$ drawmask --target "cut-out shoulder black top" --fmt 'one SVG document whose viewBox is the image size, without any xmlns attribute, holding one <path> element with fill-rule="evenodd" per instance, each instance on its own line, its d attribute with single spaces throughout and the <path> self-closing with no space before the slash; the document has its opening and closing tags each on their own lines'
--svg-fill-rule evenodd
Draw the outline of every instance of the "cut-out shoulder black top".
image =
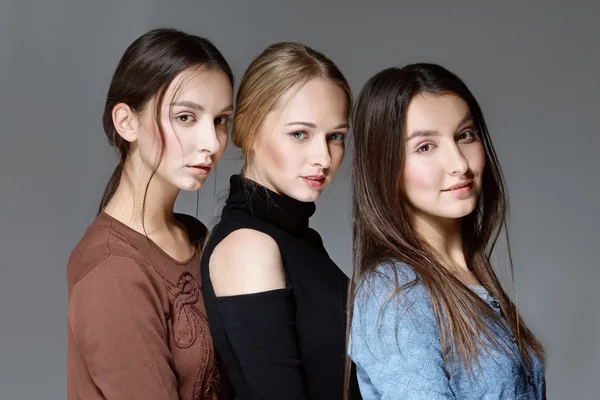
<svg viewBox="0 0 600 400">
<path fill-rule="evenodd" d="M 348 278 L 329 257 L 317 232 L 309 228 L 309 219 L 315 211 L 315 203 L 301 202 L 269 190 L 248 179 L 235 175 L 230 178 L 230 192 L 219 223 L 214 229 L 203 253 L 201 264 L 202 289 L 214 345 L 227 370 L 239 399 L 316 399 L 331 400 L 342 399 L 345 355 L 346 307 Z M 228 235 L 237 229 L 252 229 L 269 235 L 278 245 L 286 274 L 287 288 L 252 294 L 216 297 L 210 280 L 209 261 L 214 248 Z M 354 368 L 351 375 L 350 399 L 360 398 Z"/>
</svg>

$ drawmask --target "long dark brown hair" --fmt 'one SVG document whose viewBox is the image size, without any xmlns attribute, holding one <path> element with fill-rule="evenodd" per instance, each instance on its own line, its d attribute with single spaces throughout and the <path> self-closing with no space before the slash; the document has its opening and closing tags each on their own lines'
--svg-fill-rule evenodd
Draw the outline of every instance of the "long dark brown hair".
<svg viewBox="0 0 600 400">
<path fill-rule="evenodd" d="M 226 60 L 216 47 L 207 39 L 172 29 L 154 29 L 137 38 L 125 51 L 113 75 L 106 100 L 103 118 L 103 127 L 110 144 L 118 150 L 119 162 L 109 180 L 101 200 L 98 213 L 106 207 L 124 178 L 128 179 L 124 168 L 130 144 L 119 135 L 113 123 L 112 112 L 115 105 L 125 102 L 135 113 L 143 110 L 151 99 L 155 98 L 154 118 L 159 130 L 161 141 L 159 160 L 164 156 L 164 134 L 160 121 L 160 114 L 166 90 L 173 80 L 181 73 L 189 69 L 201 67 L 220 71 L 226 74 L 233 87 L 233 74 Z M 158 164 L 154 169 L 145 190 L 142 209 L 142 216 L 144 213 L 147 192 L 150 182 L 158 167 Z"/>
<path fill-rule="evenodd" d="M 531 367 L 533 354 L 543 360 L 544 354 L 542 346 L 520 317 L 517 308 L 503 288 L 492 267 L 490 258 L 499 235 L 506 227 L 508 200 L 503 175 L 488 132 L 480 106 L 463 81 L 440 65 L 421 63 L 398 68 L 389 68 L 373 76 L 364 86 L 358 98 L 353 116 L 354 158 L 352 177 L 353 199 L 353 273 L 351 278 L 348 299 L 348 338 L 350 337 L 354 300 L 359 286 L 377 273 L 377 267 L 388 263 L 397 275 L 394 263 L 399 261 L 407 264 L 415 271 L 417 278 L 412 284 L 421 283 L 429 293 L 440 334 L 440 341 L 445 364 L 449 367 L 457 361 L 469 369 L 477 362 L 481 335 L 487 338 L 492 345 L 499 345 L 507 350 L 492 333 L 492 325 L 503 326 L 501 319 L 490 307 L 442 265 L 431 246 L 419 235 L 412 223 L 411 208 L 404 192 L 401 172 L 403 167 L 407 108 L 416 94 L 423 93 L 457 95 L 467 103 L 484 149 L 486 162 L 482 178 L 482 188 L 474 211 L 462 219 L 462 233 L 465 258 L 470 271 L 499 303 L 504 319 L 516 337 L 519 350 L 527 368 Z M 400 295 L 404 286 L 397 283 L 392 297 Z"/>
</svg>

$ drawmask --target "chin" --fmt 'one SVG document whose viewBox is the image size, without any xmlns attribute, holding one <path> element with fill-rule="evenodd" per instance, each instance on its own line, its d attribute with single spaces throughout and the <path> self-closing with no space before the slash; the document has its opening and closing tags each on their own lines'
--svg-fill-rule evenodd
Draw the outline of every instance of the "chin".
<svg viewBox="0 0 600 400">
<path fill-rule="evenodd" d="M 456 218 L 456 219 L 465 217 L 473 212 L 475 208 L 475 205 L 465 205 L 461 207 L 455 207 L 452 209 L 445 210 L 440 216 L 447 218 Z"/>
<path fill-rule="evenodd" d="M 203 185 L 205 182 L 205 180 L 199 181 L 200 180 L 190 179 L 189 180 L 185 180 L 182 182 L 177 182 L 176 187 L 177 187 L 181 190 L 186 191 L 196 191 L 200 189 Z"/>
<path fill-rule="evenodd" d="M 307 189 L 302 189 L 304 190 L 296 189 L 298 190 L 291 191 L 288 193 L 286 193 L 287 196 L 299 201 L 304 202 L 313 202 L 317 200 L 321 193 L 318 191 Z"/>
</svg>

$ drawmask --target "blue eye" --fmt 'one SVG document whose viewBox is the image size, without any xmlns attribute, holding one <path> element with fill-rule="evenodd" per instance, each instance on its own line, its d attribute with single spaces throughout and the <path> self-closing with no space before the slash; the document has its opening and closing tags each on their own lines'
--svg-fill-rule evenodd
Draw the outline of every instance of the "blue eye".
<svg viewBox="0 0 600 400">
<path fill-rule="evenodd" d="M 296 131 L 294 132 L 288 133 L 290 134 L 288 135 L 297 140 L 302 140 L 306 139 L 307 133 L 303 131 Z"/>
<path fill-rule="evenodd" d="M 333 133 L 330 135 L 330 139 L 336 141 L 344 141 L 346 135 L 342 133 L 336 132 L 337 133 Z"/>
</svg>

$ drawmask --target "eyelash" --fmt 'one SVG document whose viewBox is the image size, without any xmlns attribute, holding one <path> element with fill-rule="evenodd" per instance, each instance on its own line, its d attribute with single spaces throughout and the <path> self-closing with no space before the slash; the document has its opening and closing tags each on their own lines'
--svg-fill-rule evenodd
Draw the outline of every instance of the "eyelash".
<svg viewBox="0 0 600 400">
<path fill-rule="evenodd" d="M 475 140 L 478 136 L 478 131 L 474 129 L 469 128 L 459 133 L 458 137 L 459 141 L 465 141 L 468 143 L 470 143 Z M 425 143 L 418 147 L 416 150 L 417 153 L 423 153 L 427 152 L 426 148 L 429 146 L 435 146 L 435 144 L 433 143 Z M 466 138 L 460 139 L 460 137 L 464 134 L 469 134 L 470 136 Z"/>
<path fill-rule="evenodd" d="M 461 132 L 458 136 L 460 138 L 462 135 L 467 133 L 471 135 L 470 136 L 469 138 L 462 139 L 465 140 L 469 140 L 469 141 L 476 138 L 478 135 L 478 131 L 475 129 L 470 128 Z"/>
<path fill-rule="evenodd" d="M 301 141 L 305 140 L 307 135 L 307 132 L 303 131 L 295 131 L 289 133 L 289 136 L 296 140 Z M 295 136 L 298 134 L 303 135 L 302 137 Z"/>
<path fill-rule="evenodd" d="M 218 125 L 227 125 L 231 120 L 231 118 L 227 116 L 220 116 L 215 119 L 215 124 Z M 222 121 L 224 122 L 220 122 L 222 123 L 216 122 L 220 119 L 224 120 Z"/>
<path fill-rule="evenodd" d="M 429 146 L 434 146 L 434 144 L 432 143 L 426 143 L 428 144 L 424 144 L 418 147 L 416 151 L 418 153 L 422 153 L 427 152 L 426 148 Z"/>
<path fill-rule="evenodd" d="M 331 138 L 331 140 L 343 142 L 345 141 L 346 135 L 342 133 L 338 132 L 336 132 L 329 135 Z M 333 138 L 334 135 L 338 135 L 339 137 L 337 139 Z"/>
<path fill-rule="evenodd" d="M 190 123 L 195 122 L 195 118 L 194 115 L 187 113 L 185 114 L 181 114 L 175 117 L 177 121 L 183 124 L 189 125 Z M 193 121 L 187 120 L 189 121 L 184 121 L 183 122 L 182 117 L 188 117 Z"/>
</svg>

